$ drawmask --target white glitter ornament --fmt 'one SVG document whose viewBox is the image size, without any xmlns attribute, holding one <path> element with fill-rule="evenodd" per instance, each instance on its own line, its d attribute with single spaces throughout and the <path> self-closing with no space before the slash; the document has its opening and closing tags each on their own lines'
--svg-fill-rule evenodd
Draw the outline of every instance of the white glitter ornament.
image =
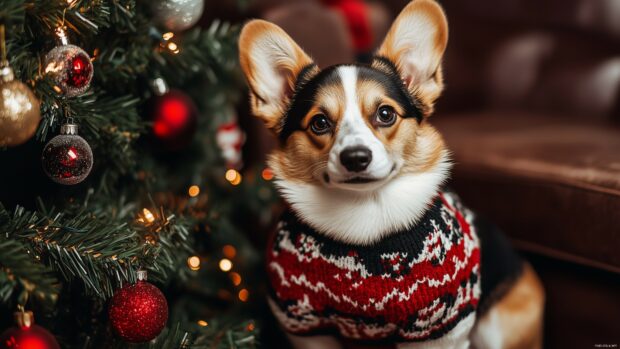
<svg viewBox="0 0 620 349">
<path fill-rule="evenodd" d="M 156 23 L 171 31 L 181 31 L 191 27 L 198 22 L 202 15 L 204 7 L 204 0 L 163 0 L 159 1 L 153 1 L 153 7 L 154 19 Z"/>
<path fill-rule="evenodd" d="M 51 78 L 65 96 L 72 97 L 80 95 L 87 91 L 91 83 L 94 71 L 90 56 L 81 48 L 77 46 L 69 44 L 64 44 L 53 49 L 46 55 L 44 63 L 45 71 Z"/>
</svg>

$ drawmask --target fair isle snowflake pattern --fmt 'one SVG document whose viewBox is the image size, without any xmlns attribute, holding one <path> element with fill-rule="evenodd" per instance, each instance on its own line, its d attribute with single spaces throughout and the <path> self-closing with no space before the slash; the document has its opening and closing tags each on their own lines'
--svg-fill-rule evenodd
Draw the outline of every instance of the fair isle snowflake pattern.
<svg viewBox="0 0 620 349">
<path fill-rule="evenodd" d="M 338 242 L 318 233 L 295 217 L 291 212 L 285 213 L 269 246 L 267 257 L 267 267 L 273 299 L 270 303 L 283 326 L 290 332 L 296 334 L 310 334 L 336 330 L 343 336 L 352 339 L 369 340 L 393 338 L 402 341 L 420 341 L 439 338 L 476 310 L 480 296 L 480 255 L 478 239 L 474 230 L 472 213 L 463 207 L 456 196 L 450 193 L 440 193 L 424 216 L 414 227 L 391 235 L 371 246 L 357 246 Z"/>
</svg>

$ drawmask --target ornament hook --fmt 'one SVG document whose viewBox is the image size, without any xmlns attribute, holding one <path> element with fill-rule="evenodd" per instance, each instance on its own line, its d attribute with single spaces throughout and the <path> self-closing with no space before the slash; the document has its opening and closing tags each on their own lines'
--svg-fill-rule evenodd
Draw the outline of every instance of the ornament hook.
<svg viewBox="0 0 620 349">
<path fill-rule="evenodd" d="M 3 24 L 0 24 L 0 60 L 1 58 L 0 67 L 4 67 L 8 66 L 7 53 L 6 47 L 5 28 L 5 24 L 1 23 Z"/>
<path fill-rule="evenodd" d="M 66 26 L 62 25 L 55 29 L 56 34 L 60 40 L 61 44 L 63 45 L 67 45 L 69 44 L 67 36 L 65 30 Z M 64 19 L 63 17 L 63 21 L 64 23 Z"/>
</svg>

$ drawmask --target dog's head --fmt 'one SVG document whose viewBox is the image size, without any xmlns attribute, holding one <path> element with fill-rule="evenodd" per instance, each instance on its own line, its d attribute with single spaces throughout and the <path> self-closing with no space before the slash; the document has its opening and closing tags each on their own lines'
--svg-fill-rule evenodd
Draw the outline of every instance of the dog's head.
<svg viewBox="0 0 620 349">
<path fill-rule="evenodd" d="M 442 139 L 427 120 L 443 87 L 440 63 L 447 43 L 447 21 L 441 8 L 434 0 L 413 0 L 398 16 L 370 65 L 339 65 L 320 70 L 306 53 L 278 26 L 257 19 L 246 24 L 240 36 L 240 62 L 249 84 L 252 110 L 276 134 L 280 141 L 269 162 L 287 199 L 315 227 L 332 235 L 341 234 L 333 231 L 334 220 L 325 219 L 324 215 L 335 216 L 348 203 L 354 202 L 356 206 L 371 205 L 367 200 L 392 201 L 399 192 L 420 196 L 420 200 L 413 197 L 408 201 L 423 201 L 425 206 L 446 176 L 446 151 Z M 386 221 L 378 230 L 389 231 L 411 223 L 415 217 L 395 219 L 394 208 L 385 203 L 376 207 L 373 216 Z M 357 239 L 353 231 L 349 231 L 347 241 L 369 242 L 375 238 L 364 237 Z M 323 214 L 318 207 L 334 208 Z M 349 208 L 361 214 L 364 208 Z M 391 219 L 398 222 L 405 220 L 399 224 L 386 222 Z"/>
</svg>

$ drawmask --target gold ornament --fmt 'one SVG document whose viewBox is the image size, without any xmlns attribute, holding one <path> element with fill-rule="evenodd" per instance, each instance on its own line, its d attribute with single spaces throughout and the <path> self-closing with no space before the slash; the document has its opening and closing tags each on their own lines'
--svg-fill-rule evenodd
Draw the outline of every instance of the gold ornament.
<svg viewBox="0 0 620 349">
<path fill-rule="evenodd" d="M 8 64 L 5 35 L 5 28 L 4 24 L 0 24 L 0 147 L 9 146 L 15 146 L 23 143 L 32 137 L 36 130 L 40 121 L 40 107 L 39 102 L 30 89 L 23 83 L 14 79 L 14 73 Z"/>
<path fill-rule="evenodd" d="M 40 107 L 39 102 L 28 86 L 20 81 L 14 79 L 14 75 L 13 71 L 8 65 L 4 64 L 0 71 L 0 146 L 15 146 L 23 143 L 30 139 L 34 134 L 40 121 Z"/>
</svg>

